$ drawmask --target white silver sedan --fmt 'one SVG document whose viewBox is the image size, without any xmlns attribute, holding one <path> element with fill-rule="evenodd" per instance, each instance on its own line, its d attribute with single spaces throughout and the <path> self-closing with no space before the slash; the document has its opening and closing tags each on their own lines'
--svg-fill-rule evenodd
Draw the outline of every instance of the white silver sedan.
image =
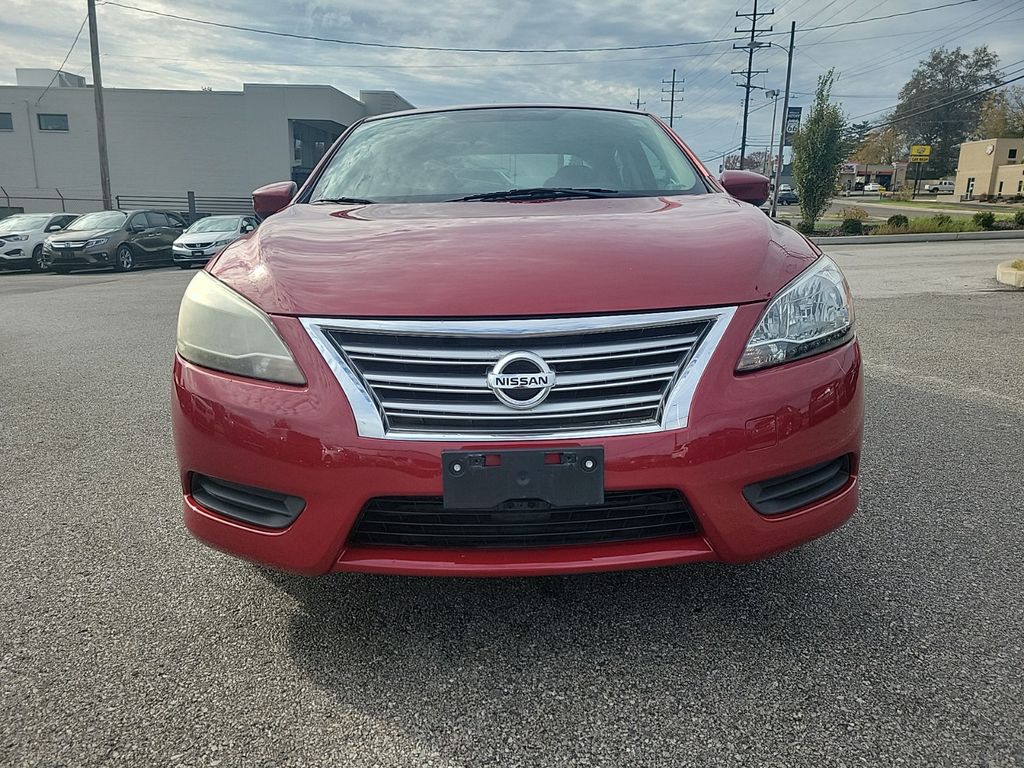
<svg viewBox="0 0 1024 768">
<path fill-rule="evenodd" d="M 205 264 L 226 246 L 243 235 L 254 230 L 259 224 L 255 216 L 233 215 L 218 215 L 205 217 L 195 222 L 174 241 L 172 251 L 174 263 L 183 269 Z"/>
</svg>

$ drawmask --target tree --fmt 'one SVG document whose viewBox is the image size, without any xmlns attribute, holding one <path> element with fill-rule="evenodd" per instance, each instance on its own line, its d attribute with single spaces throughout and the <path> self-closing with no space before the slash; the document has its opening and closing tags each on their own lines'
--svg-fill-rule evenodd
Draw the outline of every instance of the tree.
<svg viewBox="0 0 1024 768">
<path fill-rule="evenodd" d="M 853 153 L 865 142 L 871 133 L 873 124 L 869 121 L 861 121 L 850 125 L 845 128 L 843 135 L 843 144 L 844 154 L 847 158 L 852 157 Z"/>
<path fill-rule="evenodd" d="M 973 139 L 999 138 L 1024 138 L 1024 88 L 1015 86 L 990 93 L 982 104 L 977 124 L 973 132 Z"/>
<path fill-rule="evenodd" d="M 743 169 L 763 173 L 766 161 L 770 164 L 771 158 L 768 152 L 764 151 L 758 151 L 746 155 L 743 162 Z M 724 160 L 724 168 L 728 170 L 735 170 L 740 169 L 740 159 L 739 154 L 733 154 L 727 156 Z"/>
<path fill-rule="evenodd" d="M 900 92 L 899 103 L 892 116 L 912 144 L 927 144 L 933 146 L 927 169 L 930 176 L 950 176 L 958 163 L 958 146 L 969 137 L 975 127 L 984 95 L 972 96 L 975 92 L 1000 82 L 997 55 L 983 45 L 969 53 L 958 47 L 951 51 L 941 47 L 933 50 L 918 66 Z"/>
<path fill-rule="evenodd" d="M 889 126 L 877 130 L 867 135 L 849 158 L 855 162 L 866 164 L 889 164 L 898 160 L 902 160 L 907 153 L 907 143 L 896 126 Z"/>
<path fill-rule="evenodd" d="M 831 92 L 834 81 L 834 69 L 819 77 L 814 102 L 805 121 L 793 138 L 793 176 L 800 193 L 800 202 L 803 231 L 810 231 L 827 207 L 833 194 L 844 157 L 843 133 L 845 125 L 845 119 L 839 106 L 830 102 Z"/>
</svg>

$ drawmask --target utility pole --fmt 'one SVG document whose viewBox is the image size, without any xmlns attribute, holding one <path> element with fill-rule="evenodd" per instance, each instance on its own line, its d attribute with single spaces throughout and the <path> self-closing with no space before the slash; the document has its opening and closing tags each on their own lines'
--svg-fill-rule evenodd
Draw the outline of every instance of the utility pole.
<svg viewBox="0 0 1024 768">
<path fill-rule="evenodd" d="M 96 123 L 101 187 L 104 209 L 109 209 L 113 207 L 112 202 L 105 125 L 102 82 L 97 26 L 96 7 L 95 0 L 87 0 L 94 96 L 95 101 Z"/>
<path fill-rule="evenodd" d="M 661 101 L 666 102 L 670 104 L 668 119 L 670 128 L 674 126 L 675 106 L 677 101 L 683 101 L 683 90 L 682 83 L 686 82 L 683 79 L 677 80 L 676 74 L 677 70 L 673 67 L 671 80 L 662 80 L 663 87 L 662 94 L 669 93 L 669 99 L 662 96 Z M 671 87 L 666 90 L 665 85 L 669 85 Z"/>
<path fill-rule="evenodd" d="M 757 25 L 760 19 L 774 14 L 774 10 L 760 13 L 758 11 L 758 0 L 753 0 L 753 12 L 749 14 L 736 12 L 736 17 L 750 18 L 749 42 L 744 45 L 733 45 L 733 49 L 746 50 L 748 54 L 748 62 L 746 70 L 732 71 L 733 75 L 745 75 L 745 82 L 736 85 L 745 89 L 742 133 L 740 153 L 740 166 L 742 170 L 745 157 L 747 138 L 750 93 L 751 89 L 760 89 L 760 86 L 752 85 L 752 79 L 755 75 L 764 74 L 767 70 L 753 70 L 753 56 L 755 51 L 763 47 L 767 47 L 769 43 L 755 41 L 756 34 L 760 32 L 770 32 L 774 28 L 759 29 Z M 733 29 L 737 33 L 748 31 L 737 27 Z"/>
<path fill-rule="evenodd" d="M 636 110 L 640 110 L 642 106 L 646 106 L 646 102 L 641 102 L 641 90 L 638 86 L 637 91 L 637 95 L 635 105 Z"/>
<path fill-rule="evenodd" d="M 775 132 L 777 113 L 778 99 L 781 93 L 778 89 L 765 90 L 766 98 L 774 99 L 773 108 L 773 116 L 772 125 L 768 147 L 765 153 L 763 169 L 763 175 L 768 176 L 769 170 L 771 150 Z"/>
<path fill-rule="evenodd" d="M 796 22 L 794 21 L 791 25 L 790 39 L 788 53 L 787 71 L 783 113 L 784 117 L 779 139 L 778 152 L 776 163 L 775 181 L 772 193 L 772 200 L 770 215 L 774 218 L 777 212 L 777 204 L 783 164 L 783 153 L 784 149 L 789 106 L 792 69 Z"/>
</svg>

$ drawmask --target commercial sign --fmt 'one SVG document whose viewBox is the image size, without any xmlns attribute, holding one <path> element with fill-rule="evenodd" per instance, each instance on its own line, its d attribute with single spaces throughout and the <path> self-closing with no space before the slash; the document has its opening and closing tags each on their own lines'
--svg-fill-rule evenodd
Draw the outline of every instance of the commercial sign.
<svg viewBox="0 0 1024 768">
<path fill-rule="evenodd" d="M 910 152 L 911 160 L 916 157 L 926 157 L 930 156 L 932 148 L 931 145 L 912 145 Z M 921 162 L 920 160 L 915 162 Z"/>
<path fill-rule="evenodd" d="M 857 163 L 842 163 L 840 173 L 845 174 L 856 174 L 858 169 Z"/>
<path fill-rule="evenodd" d="M 926 163 L 929 161 L 929 157 L 926 155 L 911 155 L 909 159 L 910 163 Z"/>
<path fill-rule="evenodd" d="M 787 111 L 784 125 L 785 133 L 784 146 L 791 146 L 792 138 L 799 128 L 802 111 L 802 107 L 796 106 L 797 107 L 790 106 Z"/>
</svg>

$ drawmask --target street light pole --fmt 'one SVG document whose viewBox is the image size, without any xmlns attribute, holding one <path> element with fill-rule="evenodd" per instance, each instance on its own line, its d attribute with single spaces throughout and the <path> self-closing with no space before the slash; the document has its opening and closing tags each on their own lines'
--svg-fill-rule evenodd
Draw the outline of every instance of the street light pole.
<svg viewBox="0 0 1024 768">
<path fill-rule="evenodd" d="M 766 97 L 774 99 L 773 108 L 773 120 L 770 135 L 770 141 L 774 140 L 776 124 L 778 100 L 781 92 L 777 89 L 765 90 Z M 765 153 L 765 157 L 763 165 L 763 175 L 767 176 L 769 172 L 770 156 L 770 152 L 771 146 Z"/>
<path fill-rule="evenodd" d="M 775 181 L 772 193 L 771 216 L 775 217 L 777 213 L 777 204 L 783 164 L 783 153 L 784 149 L 790 97 L 793 55 L 795 40 L 796 21 L 791 24 L 790 40 L 788 54 L 787 72 L 784 102 L 784 117 L 779 139 L 778 154 L 776 164 Z"/>
</svg>

